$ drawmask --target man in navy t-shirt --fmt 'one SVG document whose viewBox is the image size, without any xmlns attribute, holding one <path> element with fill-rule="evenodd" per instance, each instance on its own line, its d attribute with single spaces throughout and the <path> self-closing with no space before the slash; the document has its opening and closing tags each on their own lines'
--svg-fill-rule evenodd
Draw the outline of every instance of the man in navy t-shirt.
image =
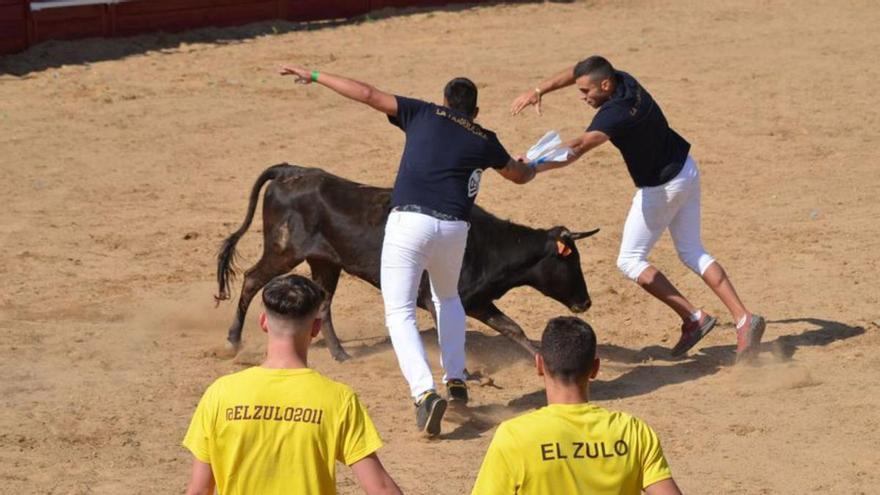
<svg viewBox="0 0 880 495">
<path fill-rule="evenodd" d="M 414 99 L 389 94 L 367 84 L 340 76 L 289 66 L 283 68 L 282 75 L 295 75 L 297 83 L 317 82 L 348 98 L 358 101 L 386 114 L 391 123 L 406 132 L 406 142 L 392 195 L 392 210 L 387 220 L 381 258 L 381 284 L 387 324 L 395 352 L 415 403 L 417 426 L 430 436 L 438 435 L 447 401 L 438 395 L 419 334 L 416 319 L 416 300 L 422 273 L 428 271 L 433 298 L 445 382 L 449 399 L 464 402 L 469 399 L 465 381 L 465 314 L 458 292 L 458 283 L 468 234 L 469 218 L 484 169 L 493 168 L 507 179 L 522 185 L 535 177 L 535 170 L 522 162 L 512 159 L 493 133 L 473 121 L 478 114 L 476 85 L 466 78 L 455 78 L 445 86 L 443 106 Z"/>
<path fill-rule="evenodd" d="M 703 249 L 700 233 L 700 181 L 696 163 L 689 154 L 690 144 L 670 127 L 661 109 L 648 92 L 630 74 L 616 70 L 604 57 L 592 56 L 571 67 L 565 69 L 514 100 L 511 111 L 515 114 L 533 104 L 540 115 L 541 95 L 576 83 L 582 100 L 598 111 L 582 136 L 564 144 L 573 150 L 566 161 L 543 163 L 535 166 L 538 172 L 566 166 L 590 150 L 610 140 L 620 151 L 637 190 L 626 221 L 617 264 L 622 272 L 675 311 L 682 318 L 681 337 L 672 350 L 674 356 L 683 355 L 714 327 L 717 320 L 692 305 L 663 274 L 647 261 L 648 254 L 668 227 L 681 261 L 699 275 L 731 312 L 737 329 L 737 358 L 747 358 L 756 354 L 765 326 L 764 318 L 746 310 L 722 266 Z"/>
<path fill-rule="evenodd" d="M 485 168 L 505 169 L 511 162 L 523 170 L 522 174 L 530 175 L 529 169 L 520 162 L 513 161 L 494 133 L 474 123 L 468 110 L 457 110 L 448 106 L 440 106 L 415 99 L 396 96 L 397 110 L 396 116 L 389 115 L 389 121 L 406 133 L 406 141 L 392 195 L 392 207 L 415 205 L 436 211 L 458 220 L 468 220 L 478 191 L 482 172 Z M 473 95 L 475 106 L 476 88 L 471 81 L 462 78 L 453 80 L 446 88 L 450 91 L 466 92 Z"/>
</svg>

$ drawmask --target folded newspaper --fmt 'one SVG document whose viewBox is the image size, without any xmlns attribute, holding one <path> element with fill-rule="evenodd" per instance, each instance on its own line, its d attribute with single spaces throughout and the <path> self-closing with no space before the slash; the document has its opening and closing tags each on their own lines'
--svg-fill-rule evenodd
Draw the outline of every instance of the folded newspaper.
<svg viewBox="0 0 880 495">
<path fill-rule="evenodd" d="M 534 166 L 548 162 L 563 162 L 567 160 L 572 152 L 571 148 L 562 146 L 562 141 L 557 131 L 551 130 L 544 135 L 538 142 L 529 149 L 526 155 L 529 165 Z"/>
</svg>

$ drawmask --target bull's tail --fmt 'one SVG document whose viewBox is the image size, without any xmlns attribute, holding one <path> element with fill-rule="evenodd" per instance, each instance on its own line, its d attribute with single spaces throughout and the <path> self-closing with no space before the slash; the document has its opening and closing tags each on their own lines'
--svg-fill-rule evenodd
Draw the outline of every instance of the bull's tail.
<svg viewBox="0 0 880 495">
<path fill-rule="evenodd" d="M 281 163 L 268 168 L 257 178 L 250 195 L 247 213 L 244 221 L 240 228 L 225 239 L 218 254 L 217 279 L 219 291 L 215 298 L 216 303 L 230 298 L 230 286 L 236 275 L 236 247 L 237 243 L 251 225 L 255 212 L 260 192 L 264 184 L 281 176 L 287 171 L 297 168 L 285 163 Z"/>
</svg>

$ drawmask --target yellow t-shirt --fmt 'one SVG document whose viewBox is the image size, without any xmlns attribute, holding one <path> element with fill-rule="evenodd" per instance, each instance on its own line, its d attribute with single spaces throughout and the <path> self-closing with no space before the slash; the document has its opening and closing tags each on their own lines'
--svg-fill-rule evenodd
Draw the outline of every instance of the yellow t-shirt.
<svg viewBox="0 0 880 495">
<path fill-rule="evenodd" d="M 647 486 L 671 477 L 671 473 L 656 435 L 648 425 L 625 413 L 609 411 L 600 407 L 586 404 L 552 404 L 538 410 L 504 422 L 498 427 L 481 467 L 472 495 L 509 494 L 541 495 L 562 494 L 618 495 L 637 495 Z"/>
<path fill-rule="evenodd" d="M 200 461 L 211 464 L 219 493 L 224 495 L 241 494 L 336 494 L 335 461 L 350 465 L 376 451 L 383 444 L 364 407 L 350 387 L 324 377 L 312 369 L 273 369 L 254 367 L 218 379 L 207 389 L 198 405 L 182 444 Z"/>
</svg>

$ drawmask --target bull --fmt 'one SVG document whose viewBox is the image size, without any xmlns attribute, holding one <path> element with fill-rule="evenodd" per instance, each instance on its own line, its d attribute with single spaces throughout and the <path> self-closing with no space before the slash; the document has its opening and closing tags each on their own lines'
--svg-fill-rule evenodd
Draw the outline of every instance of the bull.
<svg viewBox="0 0 880 495">
<path fill-rule="evenodd" d="M 268 181 L 263 204 L 263 252 L 259 261 L 245 273 L 236 314 L 228 333 L 228 346 L 235 350 L 240 347 L 243 324 L 250 302 L 259 290 L 274 277 L 289 272 L 304 261 L 310 266 L 312 279 L 327 291 L 328 296 L 321 310 L 323 336 L 331 354 L 338 362 L 349 358 L 337 336 L 332 322 L 331 305 L 342 269 L 380 289 L 380 258 L 386 220 L 389 214 L 391 190 L 356 183 L 315 168 L 309 168 L 282 163 L 268 168 L 258 178 L 252 188 L 246 217 L 240 228 L 225 239 L 218 255 L 217 280 L 219 287 L 217 301 L 229 299 L 231 283 L 236 275 L 234 265 L 236 245 L 252 223 L 261 189 Z M 591 304 L 575 241 L 595 234 L 599 229 L 586 232 L 571 232 L 561 225 L 548 229 L 535 229 L 502 220 L 474 206 L 459 285 L 459 291 L 466 314 L 504 335 L 533 355 L 537 350 L 519 325 L 501 311 L 493 302 L 515 287 L 530 286 L 577 313 L 585 312 Z M 427 278 L 423 277 L 418 296 L 418 306 L 435 314 Z"/>
</svg>

